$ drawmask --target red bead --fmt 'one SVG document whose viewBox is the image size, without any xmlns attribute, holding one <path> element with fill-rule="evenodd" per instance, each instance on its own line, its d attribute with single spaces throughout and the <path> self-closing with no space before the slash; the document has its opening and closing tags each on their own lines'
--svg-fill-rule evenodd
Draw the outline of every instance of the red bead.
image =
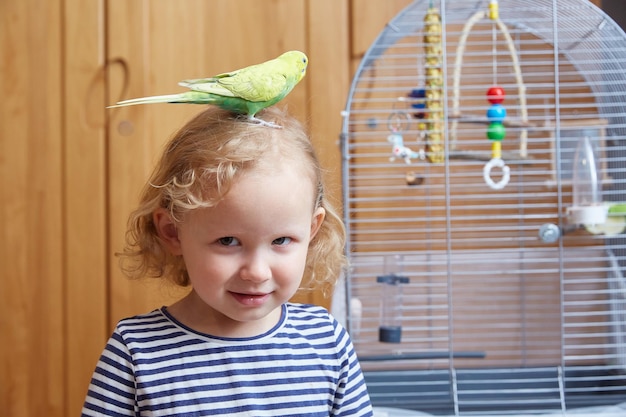
<svg viewBox="0 0 626 417">
<path fill-rule="evenodd" d="M 487 99 L 490 103 L 495 104 L 499 104 L 503 102 L 505 97 L 505 94 L 504 89 L 498 86 L 494 86 L 489 89 L 487 93 Z"/>
</svg>

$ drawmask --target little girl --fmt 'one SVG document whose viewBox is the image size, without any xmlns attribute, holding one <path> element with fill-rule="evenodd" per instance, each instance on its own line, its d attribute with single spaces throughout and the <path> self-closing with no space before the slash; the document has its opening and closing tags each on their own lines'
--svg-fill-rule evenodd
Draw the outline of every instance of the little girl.
<svg viewBox="0 0 626 417">
<path fill-rule="evenodd" d="M 123 268 L 127 275 L 165 277 L 192 290 L 175 304 L 119 322 L 96 367 L 82 412 L 82 416 L 372 416 L 371 404 L 354 348 L 345 330 L 324 308 L 288 302 L 300 287 L 332 287 L 344 266 L 343 246 L 345 237 L 343 224 L 325 197 L 320 165 L 304 128 L 292 117 L 275 107 L 264 110 L 259 116 L 276 121 L 280 129 L 252 124 L 216 107 L 210 107 L 188 122 L 171 140 L 143 192 L 139 207 L 130 215 L 126 250 L 121 254 Z"/>
</svg>

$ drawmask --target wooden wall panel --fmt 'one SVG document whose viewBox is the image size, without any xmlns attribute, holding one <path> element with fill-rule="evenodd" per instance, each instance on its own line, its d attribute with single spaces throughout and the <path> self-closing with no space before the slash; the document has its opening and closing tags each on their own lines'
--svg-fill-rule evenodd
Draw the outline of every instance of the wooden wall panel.
<svg viewBox="0 0 626 417">
<path fill-rule="evenodd" d="M 0 196 L 0 216 L 2 223 L 0 230 L 0 335 L 0 402 L 3 415 L 14 417 L 44 416 L 65 417 L 64 383 L 66 374 L 64 324 L 63 245 L 62 108 L 61 26 L 60 1 L 39 2 L 27 1 L 0 2 L 0 89 L 2 96 L 0 103 Z M 38 13 L 29 13 L 35 7 Z"/>
<path fill-rule="evenodd" d="M 383 29 L 387 23 L 406 7 L 414 1 L 410 0 L 388 0 L 384 2 L 373 0 L 351 0 L 351 47 L 352 57 L 355 59 L 361 59 L 373 42 Z"/>
<path fill-rule="evenodd" d="M 77 0 L 64 0 L 65 17 L 63 46 L 65 74 L 63 118 L 65 127 L 63 148 L 64 156 L 64 180 L 65 276 L 66 352 L 67 362 L 66 395 L 68 407 L 65 415 L 79 415 L 93 369 L 102 350 L 104 337 L 108 336 L 107 307 L 107 278 L 108 270 L 106 202 L 107 171 L 106 166 L 105 60 L 104 51 L 104 0 L 85 1 Z"/>
<path fill-rule="evenodd" d="M 339 137 L 342 122 L 341 113 L 345 105 L 350 83 L 349 64 L 349 29 L 346 23 L 349 17 L 348 0 L 317 0 L 307 2 L 307 23 L 308 27 L 306 51 L 310 59 L 310 63 L 305 80 L 307 89 L 307 113 L 301 120 L 308 122 L 311 136 L 322 165 L 326 172 L 327 194 L 337 209 L 341 210 L 341 153 L 339 145 Z M 294 297 L 294 301 L 307 302 L 330 307 L 331 297 L 319 291 L 304 291 Z"/>
<path fill-rule="evenodd" d="M 308 85 L 310 110 L 306 118 L 309 122 L 312 138 L 324 166 L 328 171 L 328 180 L 330 196 L 338 206 L 341 201 L 341 156 L 339 140 L 342 124 L 341 111 L 345 108 L 350 82 L 350 75 L 347 69 L 349 65 L 349 38 L 348 27 L 345 23 L 349 17 L 347 0 L 325 0 L 308 2 L 309 30 L 309 40 L 307 50 L 312 59 L 306 80 Z"/>
<path fill-rule="evenodd" d="M 351 42 L 350 46 L 351 50 L 351 76 L 355 73 L 361 60 L 371 45 L 390 20 L 396 16 L 399 12 L 412 3 L 412 0 L 386 0 L 383 2 L 375 0 L 350 0 L 350 32 Z"/>
<path fill-rule="evenodd" d="M 109 313 L 108 326 L 110 331 L 118 320 L 124 317 L 153 309 L 163 302 L 155 299 L 168 299 L 155 293 L 154 283 L 131 282 L 120 272 L 117 259 L 113 254 L 123 248 L 127 216 L 135 206 L 140 191 L 151 170 L 160 147 L 179 124 L 193 113 L 188 106 L 170 106 L 170 111 L 163 111 L 163 105 L 107 109 L 109 119 L 108 130 L 108 165 L 109 197 L 107 202 L 109 215 L 108 246 L 110 272 L 108 286 L 110 296 L 108 300 Z M 153 52 L 154 46 L 148 43 L 152 18 L 150 14 L 154 2 L 108 1 L 107 16 L 108 25 L 106 32 L 110 65 L 108 69 L 108 105 L 122 99 L 176 92 L 178 79 L 171 76 L 169 85 L 158 87 L 166 90 L 156 90 L 155 83 L 164 84 L 154 73 L 171 73 L 171 68 L 190 68 L 197 59 L 185 46 L 190 40 L 176 38 L 175 34 L 188 35 L 178 18 L 171 10 L 163 11 L 171 18 L 171 22 L 180 26 L 180 31 L 174 31 L 169 25 L 162 29 L 171 34 L 170 41 L 163 44 L 162 48 L 167 51 L 180 42 L 180 46 L 189 56 L 175 65 L 154 61 Z M 174 2 L 161 2 L 164 7 Z"/>
</svg>

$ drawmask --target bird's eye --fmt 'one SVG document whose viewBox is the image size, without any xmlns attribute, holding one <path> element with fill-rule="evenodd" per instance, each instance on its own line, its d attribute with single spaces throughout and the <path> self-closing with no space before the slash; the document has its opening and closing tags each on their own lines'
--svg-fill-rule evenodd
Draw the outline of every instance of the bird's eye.
<svg viewBox="0 0 626 417">
<path fill-rule="evenodd" d="M 302 62 L 306 64 L 307 60 L 308 59 L 304 58 L 303 57 Z"/>
</svg>

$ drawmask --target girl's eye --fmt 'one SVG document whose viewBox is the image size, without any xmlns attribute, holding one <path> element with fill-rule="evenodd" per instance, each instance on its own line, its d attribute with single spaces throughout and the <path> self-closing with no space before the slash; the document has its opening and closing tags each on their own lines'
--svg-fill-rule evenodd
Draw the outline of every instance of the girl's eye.
<svg viewBox="0 0 626 417">
<path fill-rule="evenodd" d="M 274 240 L 273 240 L 272 244 L 277 245 L 285 245 L 289 244 L 292 240 L 291 238 L 287 237 L 281 237 Z"/>
<path fill-rule="evenodd" d="M 223 237 L 219 239 L 218 240 L 219 243 L 224 246 L 235 246 L 239 243 L 237 239 L 229 236 L 230 237 Z"/>
</svg>

